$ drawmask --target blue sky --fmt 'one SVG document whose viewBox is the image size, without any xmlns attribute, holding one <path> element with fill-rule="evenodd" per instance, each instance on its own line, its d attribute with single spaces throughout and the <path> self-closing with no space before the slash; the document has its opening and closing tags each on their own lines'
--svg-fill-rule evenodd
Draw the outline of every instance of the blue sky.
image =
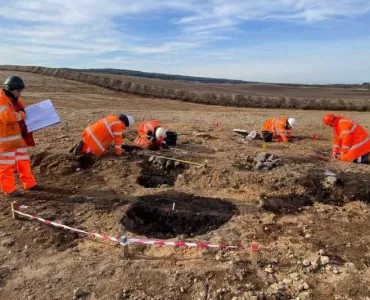
<svg viewBox="0 0 370 300">
<path fill-rule="evenodd" d="M 360 83 L 370 81 L 370 0 L 209 0 L 63 0 L 11 0 L 0 0 L 0 64 L 39 65 L 51 67 L 90 68 L 118 68 L 154 72 L 272 82 L 317 83 Z"/>
</svg>

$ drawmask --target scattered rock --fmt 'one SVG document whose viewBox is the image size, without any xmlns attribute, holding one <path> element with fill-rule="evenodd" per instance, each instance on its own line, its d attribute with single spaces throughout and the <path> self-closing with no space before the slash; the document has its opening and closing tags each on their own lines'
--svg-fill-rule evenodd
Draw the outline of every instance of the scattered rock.
<svg viewBox="0 0 370 300">
<path fill-rule="evenodd" d="M 160 184 L 160 188 L 170 188 L 170 185 L 166 184 L 162 184 L 161 186 Z"/>
<path fill-rule="evenodd" d="M 321 248 L 318 252 L 319 257 L 320 256 L 324 256 L 325 255 L 325 251 L 322 249 Z"/>
<path fill-rule="evenodd" d="M 85 293 L 83 289 L 82 288 L 78 288 L 74 290 L 74 297 L 78 298 L 83 297 Z"/>
<path fill-rule="evenodd" d="M 330 260 L 328 256 L 321 256 L 320 259 L 321 266 L 322 265 L 324 266 L 328 264 Z"/>
<path fill-rule="evenodd" d="M 309 260 L 303 260 L 302 265 L 303 263 L 303 266 L 307 267 L 311 265 L 311 261 Z"/>
<path fill-rule="evenodd" d="M 263 270 L 266 272 L 270 274 L 274 273 L 273 272 L 273 269 L 271 267 L 267 267 Z"/>
<path fill-rule="evenodd" d="M 13 238 L 7 237 L 9 238 L 5 238 L 1 241 L 0 245 L 3 247 L 9 247 L 13 246 L 15 242 Z"/>
<path fill-rule="evenodd" d="M 326 188 L 335 187 L 337 184 L 338 186 L 339 181 L 337 177 L 335 176 L 328 176 L 325 178 L 324 185 Z"/>
<path fill-rule="evenodd" d="M 306 282 L 303 283 L 303 288 L 304 290 L 308 290 L 309 288 L 309 284 Z"/>
<path fill-rule="evenodd" d="M 283 282 L 288 285 L 291 285 L 293 282 L 294 281 L 290 278 L 287 278 L 283 279 Z"/>
<path fill-rule="evenodd" d="M 291 278 L 294 280 L 298 280 L 300 276 L 299 275 L 297 272 L 292 272 L 294 273 L 290 273 L 289 276 Z"/>
</svg>

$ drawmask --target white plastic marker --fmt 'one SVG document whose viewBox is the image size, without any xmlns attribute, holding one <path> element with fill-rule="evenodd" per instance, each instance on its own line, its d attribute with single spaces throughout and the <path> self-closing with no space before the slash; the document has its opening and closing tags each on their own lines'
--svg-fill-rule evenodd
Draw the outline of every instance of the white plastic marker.
<svg viewBox="0 0 370 300">
<path fill-rule="evenodd" d="M 175 207 L 175 202 L 173 202 L 172 211 L 174 211 Z"/>
</svg>

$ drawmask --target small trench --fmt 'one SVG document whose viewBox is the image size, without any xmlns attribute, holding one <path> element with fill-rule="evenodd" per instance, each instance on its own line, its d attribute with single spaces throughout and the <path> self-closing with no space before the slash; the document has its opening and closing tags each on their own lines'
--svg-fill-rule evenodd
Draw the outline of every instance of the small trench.
<svg viewBox="0 0 370 300">
<path fill-rule="evenodd" d="M 141 186 L 145 188 L 154 188 L 174 186 L 177 176 L 185 170 L 186 166 L 180 163 L 171 160 L 167 160 L 163 158 L 156 158 L 152 157 L 144 161 L 141 165 L 142 168 L 139 176 L 137 179 L 137 183 Z"/>
<path fill-rule="evenodd" d="M 180 193 L 164 193 L 166 194 L 143 196 L 136 202 L 130 206 L 121 221 L 127 230 L 136 234 L 154 238 L 172 238 L 178 235 L 190 236 L 201 235 L 207 233 L 216 229 L 230 220 L 232 216 L 238 213 L 236 206 L 229 201 L 215 198 L 198 197 L 190 194 Z"/>
</svg>

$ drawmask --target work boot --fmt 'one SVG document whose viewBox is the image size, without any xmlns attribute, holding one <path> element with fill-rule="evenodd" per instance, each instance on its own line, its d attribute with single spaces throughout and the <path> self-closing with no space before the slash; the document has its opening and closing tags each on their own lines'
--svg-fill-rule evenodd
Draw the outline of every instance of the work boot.
<svg viewBox="0 0 370 300">
<path fill-rule="evenodd" d="M 12 198 L 15 197 L 21 197 L 22 195 L 22 193 L 20 191 L 16 190 L 11 193 L 5 195 L 7 195 L 7 196 Z"/>
<path fill-rule="evenodd" d="M 41 191 L 42 189 L 40 185 L 36 184 L 36 185 L 30 188 L 29 190 L 32 191 Z"/>
</svg>

